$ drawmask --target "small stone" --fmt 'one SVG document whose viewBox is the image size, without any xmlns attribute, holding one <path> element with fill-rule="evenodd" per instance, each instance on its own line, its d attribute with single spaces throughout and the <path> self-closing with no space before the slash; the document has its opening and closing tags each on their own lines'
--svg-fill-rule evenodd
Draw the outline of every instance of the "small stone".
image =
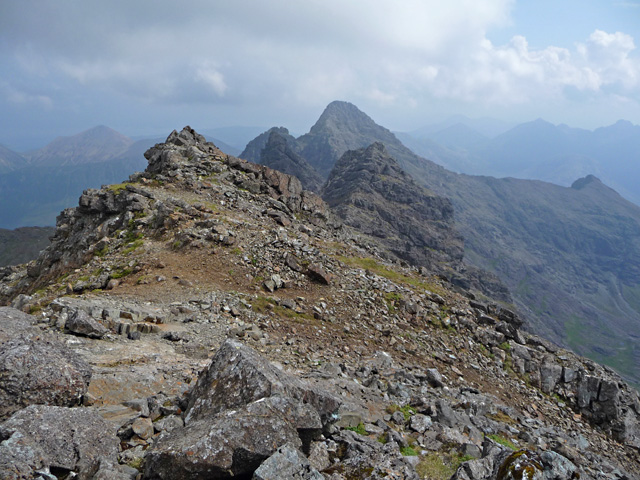
<svg viewBox="0 0 640 480">
<path fill-rule="evenodd" d="M 154 435 L 154 427 L 152 422 L 150 418 L 143 417 L 139 417 L 132 423 L 132 428 L 133 432 L 143 439 L 146 440 L 150 438 Z"/>
</svg>

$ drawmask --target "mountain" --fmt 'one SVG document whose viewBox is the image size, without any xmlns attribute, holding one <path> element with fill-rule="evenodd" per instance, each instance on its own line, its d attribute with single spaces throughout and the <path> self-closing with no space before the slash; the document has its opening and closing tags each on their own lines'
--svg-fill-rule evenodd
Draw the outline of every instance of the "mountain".
<svg viewBox="0 0 640 480">
<path fill-rule="evenodd" d="M 50 243 L 49 237 L 53 236 L 55 229 L 52 227 L 25 227 L 14 230 L 0 229 L 0 267 L 25 263 L 38 257 L 39 253 L 47 247 Z"/>
<path fill-rule="evenodd" d="M 551 123 L 539 119 L 535 121 L 521 124 L 490 139 L 480 140 L 477 132 L 470 131 L 456 135 L 446 129 L 401 135 L 401 139 L 416 153 L 427 157 L 455 171 L 468 174 L 541 180 L 569 187 L 575 179 L 588 174 L 596 174 L 608 185 L 636 204 L 640 204 L 640 192 L 638 188 L 640 171 L 640 126 L 635 126 L 628 121 L 620 120 L 616 124 L 591 131 Z"/>
<path fill-rule="evenodd" d="M 0 174 L 8 172 L 24 166 L 27 161 L 23 156 L 17 153 L 2 145 L 0 145 Z"/>
<path fill-rule="evenodd" d="M 311 191 L 318 192 L 324 183 L 322 178 L 318 172 L 301 156 L 297 152 L 295 140 L 276 131 L 271 131 L 264 147 L 261 151 L 259 163 L 269 167 L 297 177 L 301 182 L 305 189 Z"/>
<path fill-rule="evenodd" d="M 513 128 L 513 124 L 493 118 L 487 117 L 476 118 L 472 119 L 463 115 L 453 115 L 445 120 L 437 123 L 425 126 L 409 133 L 410 136 L 419 139 L 437 137 L 439 132 L 447 131 L 450 127 L 462 126 L 466 127 L 480 135 L 487 138 L 493 138 Z"/>
<path fill-rule="evenodd" d="M 376 239 L 341 222 L 317 195 L 303 190 L 295 177 L 225 154 L 188 126 L 147 151 L 148 168 L 124 183 L 85 191 L 76 206 L 61 213 L 51 246 L 29 264 L 0 270 L 0 302 L 13 305 L 0 308 L 0 478 L 68 477 L 129 479 L 228 478 L 339 478 L 469 480 L 516 478 L 603 480 L 639 477 L 640 418 L 638 393 L 612 371 L 520 329 L 522 321 L 512 310 L 479 300 L 429 272 L 383 259 Z M 392 180 L 405 177 L 377 144 L 369 150 L 345 154 L 335 168 L 347 170 L 362 164 L 375 177 L 379 166 Z M 399 205 L 412 206 L 374 178 L 378 192 Z M 602 188 L 591 177 L 576 184 L 575 192 Z M 412 183 L 411 192 L 426 194 Z M 367 189 L 364 181 L 354 192 Z"/>
<path fill-rule="evenodd" d="M 320 117 L 307 134 L 301 136 L 297 140 L 301 147 L 301 154 L 325 179 L 340 156 L 348 150 L 366 147 L 375 141 L 392 144 L 391 140 L 396 138 L 391 132 L 378 126 L 365 114 L 352 104 L 340 101 L 334 101 L 327 106 Z M 390 151 L 392 155 L 396 152 Z"/>
<path fill-rule="evenodd" d="M 105 126 L 98 126 L 71 137 L 59 137 L 41 149 L 26 154 L 32 166 L 71 166 L 89 163 L 98 163 L 106 161 L 123 153 L 134 143 L 131 139 Z"/>
<path fill-rule="evenodd" d="M 299 150 L 300 148 L 296 141 L 295 137 L 291 136 L 288 130 L 284 127 L 273 127 L 261 133 L 246 144 L 246 146 L 243 151 L 239 154 L 239 157 L 255 163 L 261 163 L 261 155 L 263 150 L 267 144 L 271 134 L 275 132 L 285 139 L 290 147 Z"/>
<path fill-rule="evenodd" d="M 383 143 L 388 153 L 415 181 L 435 194 L 450 199 L 454 207 L 455 226 L 465 239 L 465 263 L 494 274 L 509 287 L 515 306 L 526 315 L 534 332 L 614 367 L 632 381 L 640 384 L 640 339 L 633 334 L 640 324 L 640 306 L 636 294 L 640 287 L 638 239 L 639 208 L 597 180 L 590 180 L 584 189 L 563 187 L 539 181 L 456 174 L 429 160 L 419 157 L 402 144 L 390 131 L 378 125 L 353 105 L 343 102 L 332 102 L 308 134 L 297 139 L 304 147 L 301 154 L 312 164 L 327 171 L 346 150 L 357 150 L 376 142 Z M 584 138 L 584 131 L 556 127 L 543 121 L 536 121 L 495 138 L 496 145 L 518 145 L 517 138 L 526 138 L 525 132 L 544 133 L 551 143 L 562 145 L 566 138 Z M 314 155 L 322 155 L 322 161 L 314 160 Z M 536 148 L 541 151 L 549 147 L 544 145 Z M 512 162 L 519 162 L 515 153 Z M 536 142 L 528 141 L 532 149 Z"/>
<path fill-rule="evenodd" d="M 347 224 L 373 237 L 380 238 L 388 250 L 410 263 L 424 266 L 435 272 L 441 271 L 445 265 L 450 266 L 461 262 L 464 252 L 462 237 L 455 229 L 453 219 L 453 207 L 449 200 L 433 194 L 413 181 L 389 154 L 382 143 L 377 142 L 364 149 L 346 151 L 335 165 L 322 192 L 322 197 L 337 215 Z"/>
<path fill-rule="evenodd" d="M 134 172 L 144 169 L 145 163 L 142 153 L 159 140 L 150 139 L 134 142 L 128 138 L 106 127 L 97 127 L 72 137 L 61 137 L 39 150 L 30 154 L 28 163 L 24 163 L 21 167 L 0 174 L 0 227 L 12 229 L 24 226 L 43 226 L 54 225 L 60 211 L 74 205 L 79 197 L 86 188 L 95 188 L 104 184 L 119 183 Z"/>
</svg>

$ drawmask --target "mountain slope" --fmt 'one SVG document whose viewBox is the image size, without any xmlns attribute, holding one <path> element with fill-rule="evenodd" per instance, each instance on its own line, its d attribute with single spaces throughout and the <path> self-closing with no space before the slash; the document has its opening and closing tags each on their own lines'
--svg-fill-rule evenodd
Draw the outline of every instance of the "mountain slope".
<svg viewBox="0 0 640 480">
<path fill-rule="evenodd" d="M 38 315 L 29 315 L 9 307 L 0 308 L 0 347 L 7 366 L 0 387 L 11 386 L 20 394 L 5 394 L 0 429 L 0 477 L 42 476 L 42 470 L 85 478 L 230 478 L 293 478 L 289 470 L 311 478 L 482 480 L 504 476 L 598 480 L 639 477 L 640 418 L 638 394 L 611 371 L 520 330 L 518 317 L 507 310 L 460 295 L 443 279 L 381 259 L 373 238 L 340 223 L 318 196 L 302 190 L 297 178 L 224 154 L 187 126 L 147 152 L 149 168 L 124 184 L 85 191 L 76 208 L 62 211 L 52 245 L 30 264 L 0 271 L 0 300 Z M 75 381 L 82 375 L 40 353 L 56 347 L 85 368 L 81 405 L 59 405 L 68 398 L 34 402 L 33 392 L 50 380 Z M 46 367 L 47 375 L 33 376 L 26 368 L 14 375 L 23 364 Z"/>
<path fill-rule="evenodd" d="M 348 149 L 357 150 L 380 140 L 389 153 L 418 183 L 441 196 L 450 198 L 453 204 L 456 227 L 463 235 L 465 244 L 465 261 L 476 267 L 496 274 L 510 289 L 515 303 L 528 317 L 535 332 L 615 367 L 628 378 L 640 384 L 640 340 L 628 334 L 640 330 L 640 291 L 639 258 L 637 236 L 640 213 L 637 207 L 597 181 L 591 181 L 582 189 L 562 187 L 543 182 L 456 174 L 412 153 L 388 130 L 380 126 L 351 104 L 336 102 L 329 105 L 310 133 L 297 139 L 306 144 L 306 151 L 323 158 L 314 164 L 327 168 Z M 549 132 L 560 139 L 564 134 L 545 122 L 534 122 L 526 129 Z M 580 137 L 584 133 L 571 130 L 568 134 Z"/>
<path fill-rule="evenodd" d="M 8 172 L 22 167 L 26 164 L 27 160 L 21 155 L 17 153 L 2 145 L 0 145 L 0 174 Z"/>
<path fill-rule="evenodd" d="M 55 229 L 51 227 L 25 227 L 12 230 L 0 229 L 0 267 L 25 263 L 38 257 L 39 253 L 47 247 L 50 243 L 49 237 L 54 234 Z"/>
</svg>

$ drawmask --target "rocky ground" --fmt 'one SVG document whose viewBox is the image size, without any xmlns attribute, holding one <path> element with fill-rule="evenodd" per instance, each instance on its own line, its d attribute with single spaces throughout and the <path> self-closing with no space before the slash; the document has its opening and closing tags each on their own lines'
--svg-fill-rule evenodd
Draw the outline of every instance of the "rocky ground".
<svg viewBox="0 0 640 480">
<path fill-rule="evenodd" d="M 610 370 L 522 331 L 517 314 L 419 270 L 394 261 L 374 240 L 340 223 L 316 195 L 304 191 L 296 178 L 225 155 L 187 127 L 146 153 L 150 167 L 127 183 L 86 191 L 76 208 L 61 213 L 51 247 L 32 263 L 0 270 L 0 312 L 0 478 L 174 479 L 183 478 L 479 479 L 506 478 L 585 479 L 640 478 L 640 403 L 637 393 Z"/>
</svg>

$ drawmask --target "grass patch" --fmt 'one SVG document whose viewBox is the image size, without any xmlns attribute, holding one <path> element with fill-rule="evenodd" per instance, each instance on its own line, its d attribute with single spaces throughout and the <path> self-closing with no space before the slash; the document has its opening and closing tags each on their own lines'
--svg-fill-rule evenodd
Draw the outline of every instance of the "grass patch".
<svg viewBox="0 0 640 480">
<path fill-rule="evenodd" d="M 505 437 L 501 435 L 497 434 L 489 434 L 491 435 L 487 435 L 487 437 L 499 444 L 508 448 L 514 451 L 518 450 L 518 448 L 515 444 Z"/>
<path fill-rule="evenodd" d="M 143 245 L 144 241 L 140 238 L 128 244 L 128 245 L 122 252 L 122 254 L 126 255 L 132 252 Z"/>
<path fill-rule="evenodd" d="M 120 183 L 118 184 L 109 185 L 105 188 L 110 191 L 114 193 L 115 195 L 119 195 L 122 191 L 126 189 L 127 184 L 125 183 Z"/>
<path fill-rule="evenodd" d="M 339 255 L 337 259 L 349 266 L 365 269 L 375 274 L 386 278 L 396 283 L 401 283 L 442 295 L 445 294 L 444 290 L 436 284 L 425 282 L 421 280 L 395 271 L 379 263 L 373 258 L 350 257 Z"/>
<path fill-rule="evenodd" d="M 455 454 L 441 454 L 433 452 L 421 457 L 420 461 L 416 467 L 416 471 L 421 478 L 432 480 L 449 480 L 463 462 L 474 459 L 469 455 L 462 456 Z"/>
<path fill-rule="evenodd" d="M 347 427 L 344 429 L 352 431 L 360 435 L 365 436 L 367 435 L 367 432 L 363 423 L 361 422 L 355 427 Z"/>
<path fill-rule="evenodd" d="M 125 277 L 129 275 L 133 272 L 132 268 L 126 267 L 118 267 L 114 272 L 110 274 L 110 278 L 113 279 L 119 279 Z"/>
<path fill-rule="evenodd" d="M 405 446 L 407 447 L 401 447 L 400 449 L 400 453 L 404 456 L 418 456 L 419 454 L 414 448 L 410 446 Z"/>
<path fill-rule="evenodd" d="M 417 413 L 416 409 L 410 405 L 400 406 L 396 404 L 393 404 L 386 408 L 387 413 L 392 414 L 399 410 L 403 414 L 405 421 L 409 420 L 411 416 Z"/>
</svg>

